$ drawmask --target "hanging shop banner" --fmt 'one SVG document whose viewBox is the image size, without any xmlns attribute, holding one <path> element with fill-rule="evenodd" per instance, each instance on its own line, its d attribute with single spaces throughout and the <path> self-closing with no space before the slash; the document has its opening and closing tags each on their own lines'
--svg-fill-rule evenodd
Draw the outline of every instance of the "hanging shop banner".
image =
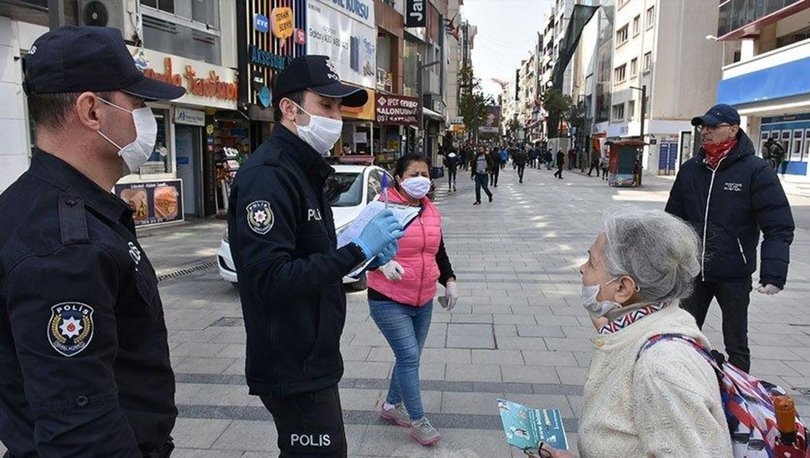
<svg viewBox="0 0 810 458">
<path fill-rule="evenodd" d="M 420 108 L 419 103 L 417 98 L 391 94 L 385 94 L 377 93 L 375 113 L 376 115 L 376 122 L 380 124 L 399 125 L 407 125 L 416 126 L 418 123 L 418 117 Z"/>
<path fill-rule="evenodd" d="M 479 132 L 484 133 L 498 133 L 500 128 L 501 106 L 490 106 L 486 115 L 484 119 L 483 126 L 479 126 Z"/>
<path fill-rule="evenodd" d="M 182 179 L 160 181 L 128 183 L 115 185 L 114 193 L 131 207 L 133 211 L 133 218 L 136 226 L 142 226 L 160 224 L 185 220 L 182 205 Z"/>
<path fill-rule="evenodd" d="M 427 23 L 427 0 L 406 0 L 405 23 L 405 27 L 426 27 Z"/>
<path fill-rule="evenodd" d="M 307 54 L 327 55 L 341 80 L 369 88 L 376 89 L 376 33 L 373 2 L 369 0 L 309 0 L 307 4 L 307 37 L 306 44 Z"/>
</svg>

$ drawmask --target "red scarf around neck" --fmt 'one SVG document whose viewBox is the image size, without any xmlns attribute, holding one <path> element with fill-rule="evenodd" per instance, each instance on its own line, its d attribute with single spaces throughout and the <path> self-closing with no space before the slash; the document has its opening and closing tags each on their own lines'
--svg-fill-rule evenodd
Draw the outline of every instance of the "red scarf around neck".
<svg viewBox="0 0 810 458">
<path fill-rule="evenodd" d="M 737 138 L 733 138 L 724 142 L 712 143 L 707 143 L 702 146 L 705 156 L 704 162 L 706 162 L 712 169 L 716 168 L 720 161 L 722 159 L 727 156 L 730 151 L 737 145 Z"/>
</svg>

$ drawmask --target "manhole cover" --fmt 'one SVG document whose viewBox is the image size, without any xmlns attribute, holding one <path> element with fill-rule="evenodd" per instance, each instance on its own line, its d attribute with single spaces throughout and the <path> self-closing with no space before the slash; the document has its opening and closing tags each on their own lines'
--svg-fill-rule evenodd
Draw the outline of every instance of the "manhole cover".
<svg viewBox="0 0 810 458">
<path fill-rule="evenodd" d="M 221 317 L 211 324 L 210 327 L 244 327 L 244 319 L 241 317 Z"/>
</svg>

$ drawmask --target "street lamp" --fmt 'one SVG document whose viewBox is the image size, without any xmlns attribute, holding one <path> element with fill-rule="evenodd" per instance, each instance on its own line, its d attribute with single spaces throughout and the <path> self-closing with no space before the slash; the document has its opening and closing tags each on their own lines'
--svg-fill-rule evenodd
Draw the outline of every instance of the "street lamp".
<svg viewBox="0 0 810 458">
<path fill-rule="evenodd" d="M 422 65 L 421 54 L 417 54 L 417 93 L 419 101 L 418 125 L 422 148 L 422 155 L 426 155 L 426 139 L 424 133 L 424 117 L 423 112 L 424 108 L 423 83 L 422 73 L 424 69 L 432 66 L 441 63 L 441 60 L 434 61 Z"/>
<path fill-rule="evenodd" d="M 646 85 L 642 85 L 642 87 L 636 87 L 630 86 L 630 89 L 641 91 L 641 112 L 639 139 L 644 143 L 644 132 L 646 112 Z M 643 161 L 643 157 L 644 145 L 642 145 L 642 158 L 640 158 L 639 167 L 638 185 L 641 186 L 641 179 L 642 175 L 641 168 L 641 162 Z"/>
</svg>

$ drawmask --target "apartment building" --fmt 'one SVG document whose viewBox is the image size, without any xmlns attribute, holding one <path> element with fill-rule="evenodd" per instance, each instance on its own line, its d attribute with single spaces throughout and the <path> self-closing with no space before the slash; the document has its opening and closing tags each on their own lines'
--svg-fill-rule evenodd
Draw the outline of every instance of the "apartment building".
<svg viewBox="0 0 810 458">
<path fill-rule="evenodd" d="M 595 88 L 596 97 L 602 97 L 596 104 L 596 122 L 592 132 L 592 136 L 615 140 L 640 136 L 643 123 L 644 127 L 643 137 L 648 143 L 643 154 L 642 165 L 645 174 L 667 175 L 676 173 L 680 163 L 691 157 L 692 135 L 691 117 L 703 112 L 715 102 L 716 83 L 720 76 L 722 49 L 705 36 L 715 31 L 718 17 L 717 9 L 704 0 L 617 0 L 602 3 L 602 9 L 613 9 L 602 17 L 612 20 L 612 27 L 600 27 L 601 37 L 612 40 L 610 63 L 601 54 L 607 51 L 604 41 L 597 40 L 596 56 L 602 61 L 595 67 L 597 74 L 590 78 L 603 86 Z M 588 40 L 581 45 L 593 46 L 593 42 Z M 612 36 L 606 36 L 605 32 L 612 28 Z M 609 105 L 605 98 L 609 91 Z"/>
</svg>

